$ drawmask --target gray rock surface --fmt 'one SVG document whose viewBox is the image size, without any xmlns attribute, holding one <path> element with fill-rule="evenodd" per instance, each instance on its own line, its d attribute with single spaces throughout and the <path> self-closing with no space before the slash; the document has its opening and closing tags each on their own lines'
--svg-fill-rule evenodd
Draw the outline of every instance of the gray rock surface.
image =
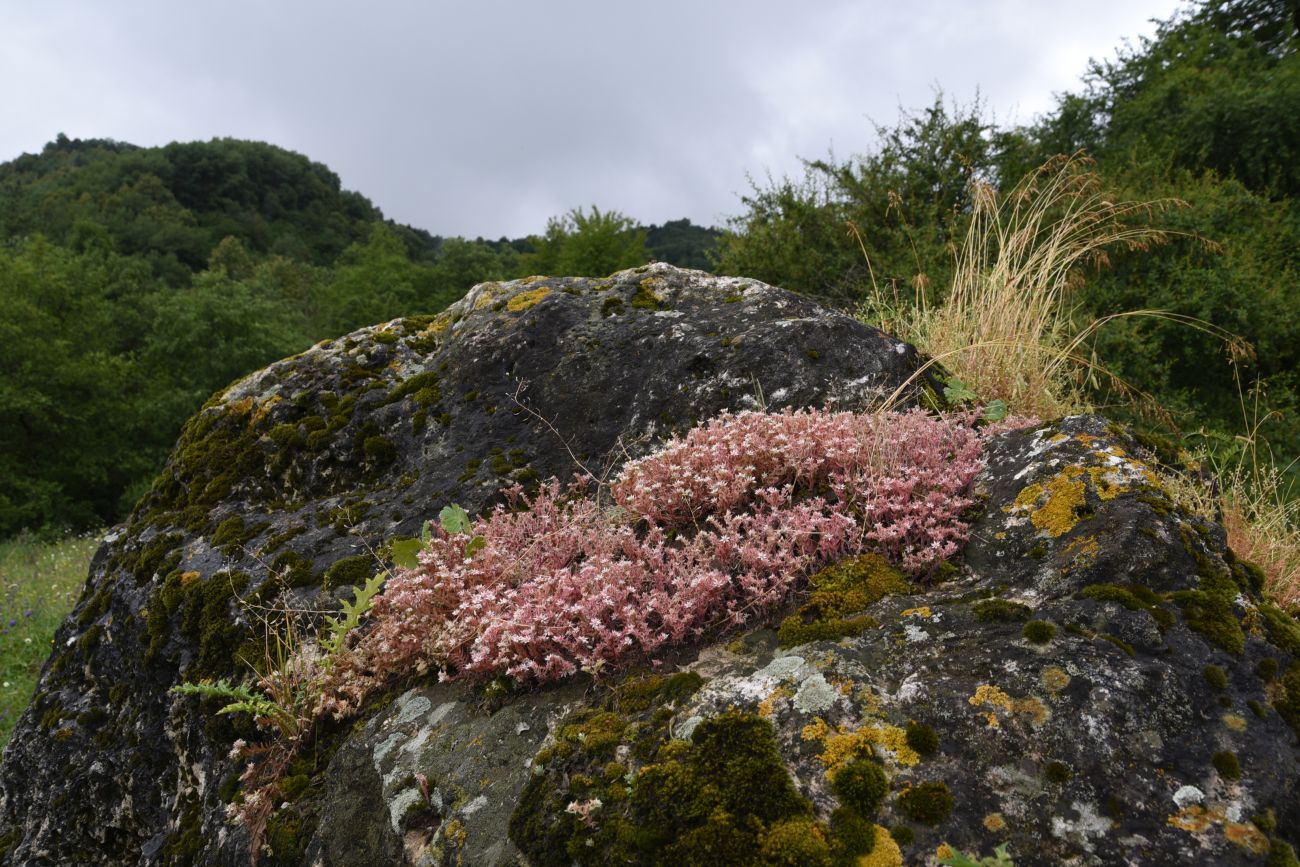
<svg viewBox="0 0 1300 867">
<path fill-rule="evenodd" d="M 241 380 L 214 398 L 188 423 L 166 468 L 126 525 L 113 530 L 94 559 L 83 597 L 59 631 L 30 707 L 14 731 L 0 770 L 0 853 L 15 865 L 205 863 L 238 847 L 222 815 L 237 772 L 226 756 L 235 737 L 256 737 L 248 723 L 215 714 L 221 703 L 177 698 L 167 688 L 188 679 L 241 676 L 262 652 L 255 605 L 287 598 L 296 608 L 323 605 L 372 573 L 386 541 L 416 534 L 422 522 L 453 501 L 478 512 L 496 501 L 502 485 L 571 476 L 579 461 L 597 474 L 726 408 L 819 406 L 860 407 L 894 391 L 917 367 L 915 350 L 814 302 L 757 282 L 653 265 L 598 280 L 537 278 L 478 286 L 440 316 L 398 320 L 323 343 Z M 330 755 L 324 749 L 307 771 L 322 780 Z M 281 835 L 306 840 L 311 823 Z"/>
<path fill-rule="evenodd" d="M 1006 843 L 1018 865 L 1281 864 L 1300 833 L 1300 625 L 1260 597 L 1258 572 L 1232 555 L 1219 526 L 1183 511 L 1161 488 L 1156 455 L 1106 420 L 1083 415 L 993 438 L 977 486 L 972 539 L 944 582 L 877 598 L 845 638 L 784 647 L 766 627 L 666 659 L 661 669 L 522 692 L 414 680 L 377 699 L 356 719 L 327 725 L 291 769 L 293 794 L 269 824 L 267 864 L 338 865 L 851 864 L 865 835 L 875 843 L 869 864 L 936 864 L 941 843 L 983 855 Z M 654 265 L 601 280 L 537 279 L 479 286 L 445 314 L 368 328 L 276 364 L 230 387 L 189 422 L 167 468 L 127 525 L 108 537 L 0 767 L 0 854 L 13 865 L 249 864 L 247 836 L 223 818 L 240 772 L 227 757 L 232 740 L 258 737 L 245 719 L 215 715 L 218 704 L 167 693 L 180 680 L 236 675 L 260 649 L 254 603 L 325 604 L 376 569 L 373 554 L 453 501 L 475 512 L 491 506 L 501 485 L 572 473 L 577 460 L 599 472 L 726 408 L 869 404 L 905 381 L 918 362 L 910 347 L 810 302 L 762 284 Z M 837 775 L 850 766 L 884 774 L 883 795 L 850 802 Z"/>
</svg>

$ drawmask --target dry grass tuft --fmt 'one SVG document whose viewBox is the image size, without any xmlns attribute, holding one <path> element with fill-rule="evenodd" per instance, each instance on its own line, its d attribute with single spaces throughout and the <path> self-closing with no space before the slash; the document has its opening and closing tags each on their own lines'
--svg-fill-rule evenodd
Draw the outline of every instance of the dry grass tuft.
<svg viewBox="0 0 1300 867">
<path fill-rule="evenodd" d="M 1234 355 L 1249 353 L 1249 346 L 1231 334 L 1198 319 L 1156 310 L 1129 311 L 1098 317 L 1085 317 L 1069 300 L 1079 280 L 1079 265 L 1105 264 L 1109 248 L 1141 249 L 1166 241 L 1168 233 L 1150 226 L 1150 217 L 1185 203 L 1170 199 L 1142 202 L 1111 200 L 1086 157 L 1056 157 L 1025 177 L 1008 195 L 1000 196 L 988 183 L 974 183 L 972 220 L 961 248 L 955 251 L 957 273 L 941 304 L 931 307 L 918 289 L 915 304 L 905 307 L 882 298 L 878 290 L 864 308 L 866 316 L 887 309 L 894 315 L 888 324 L 899 338 L 911 341 L 985 401 L 1002 400 L 1015 412 L 1047 419 L 1089 409 L 1083 388 L 1100 375 L 1130 395 L 1134 392 L 1092 356 L 1087 344 L 1096 331 L 1114 319 L 1146 315 L 1173 320 L 1222 337 Z"/>
</svg>

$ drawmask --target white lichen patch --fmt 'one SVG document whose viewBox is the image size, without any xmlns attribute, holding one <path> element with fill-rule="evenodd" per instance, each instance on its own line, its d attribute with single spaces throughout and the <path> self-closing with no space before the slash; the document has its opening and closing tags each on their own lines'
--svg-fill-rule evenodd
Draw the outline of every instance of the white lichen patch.
<svg viewBox="0 0 1300 867">
<path fill-rule="evenodd" d="M 390 720 L 389 724 L 395 726 L 401 726 L 419 719 L 424 716 L 430 711 L 432 704 L 428 698 L 420 695 L 408 692 L 396 700 L 398 714 Z"/>
<path fill-rule="evenodd" d="M 793 699 L 793 705 L 796 710 L 806 714 L 816 714 L 823 713 L 833 707 L 841 697 L 839 691 L 832 686 L 821 673 L 817 672 L 803 681 Z"/>
<path fill-rule="evenodd" d="M 1189 785 L 1184 785 L 1177 790 L 1173 795 L 1173 802 L 1181 809 L 1189 806 L 1202 804 L 1204 798 L 1204 794 L 1199 788 Z"/>
<path fill-rule="evenodd" d="M 375 746 L 372 752 L 372 759 L 378 771 L 390 752 L 407 737 L 401 732 L 392 732 L 381 742 Z"/>
<path fill-rule="evenodd" d="M 1065 839 L 1090 851 L 1089 838 L 1106 835 L 1111 826 L 1111 821 L 1100 814 L 1094 805 L 1079 801 L 1073 801 L 1070 808 L 1078 817 L 1068 818 L 1056 815 L 1052 820 L 1052 832 L 1055 837 Z"/>
<path fill-rule="evenodd" d="M 387 801 L 390 823 L 394 832 L 401 834 L 401 821 L 411 807 L 423 801 L 423 794 L 417 788 L 409 788 L 403 790 Z"/>
</svg>

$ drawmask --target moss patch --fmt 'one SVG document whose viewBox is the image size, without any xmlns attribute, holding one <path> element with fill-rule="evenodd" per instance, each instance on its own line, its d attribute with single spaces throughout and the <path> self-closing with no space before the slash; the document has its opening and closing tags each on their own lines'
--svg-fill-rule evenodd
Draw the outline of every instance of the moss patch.
<svg viewBox="0 0 1300 867">
<path fill-rule="evenodd" d="M 192 679 L 229 676 L 241 667 L 237 658 L 240 649 L 250 636 L 249 629 L 235 620 L 231 604 L 248 585 L 249 579 L 245 573 L 220 572 L 204 580 L 197 572 L 177 572 L 170 573 L 149 605 L 145 631 L 149 639 L 144 661 L 151 662 L 158 658 L 171 636 L 176 635 L 186 638 L 191 646 L 197 646 L 197 652 L 184 673 Z"/>
<path fill-rule="evenodd" d="M 534 757 L 535 775 L 521 795 L 510 823 L 510 837 L 535 865 L 620 864 L 836 865 L 853 863 L 875 839 L 863 834 L 858 814 L 840 814 L 830 825 L 816 821 L 811 803 L 797 791 L 782 761 L 771 724 L 756 714 L 732 712 L 698 723 L 688 740 L 670 739 L 671 706 L 680 703 L 702 684 L 698 674 L 683 673 L 627 681 L 609 692 L 602 705 L 573 714 L 557 727 L 555 742 Z"/>
<path fill-rule="evenodd" d="M 507 302 L 506 309 L 511 312 L 521 312 L 530 309 L 551 293 L 550 287 L 543 287 L 517 294 Z"/>
<path fill-rule="evenodd" d="M 832 640 L 859 633 L 878 624 L 875 619 L 860 612 L 886 595 L 908 592 L 910 588 L 905 578 L 878 554 L 869 554 L 844 560 L 815 574 L 809 579 L 812 591 L 809 601 L 782 622 L 778 630 L 778 641 L 783 646 L 792 646 L 818 640 Z"/>
<path fill-rule="evenodd" d="M 946 819 L 954 806 L 953 798 L 946 784 L 940 781 L 931 781 L 918 784 L 903 791 L 898 797 L 898 805 L 909 820 L 927 825 L 937 825 Z"/>
<path fill-rule="evenodd" d="M 1054 639 L 1056 632 L 1055 624 L 1042 620 L 1032 620 L 1024 624 L 1021 635 L 1028 641 L 1034 644 L 1046 644 Z"/>
<path fill-rule="evenodd" d="M 1114 584 L 1090 584 L 1077 593 L 1078 597 L 1118 603 L 1129 610 L 1145 612 L 1153 618 L 1162 633 L 1177 621 L 1172 611 L 1163 607 L 1164 600 L 1149 588 L 1142 585 L 1125 586 Z"/>
<path fill-rule="evenodd" d="M 1015 622 L 1028 620 L 1032 614 L 1032 610 L 1029 606 L 1013 601 L 1001 599 L 988 599 L 976 603 L 973 607 L 973 611 L 977 619 L 983 622 Z"/>
</svg>

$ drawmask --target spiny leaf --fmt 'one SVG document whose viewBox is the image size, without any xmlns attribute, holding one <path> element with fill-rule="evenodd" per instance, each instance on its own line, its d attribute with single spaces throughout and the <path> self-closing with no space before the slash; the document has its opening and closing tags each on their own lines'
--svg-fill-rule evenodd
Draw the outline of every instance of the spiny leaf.
<svg viewBox="0 0 1300 867">
<path fill-rule="evenodd" d="M 358 625 L 361 617 L 369 610 L 374 596 L 378 593 L 388 576 L 387 571 L 381 571 L 372 576 L 363 587 L 355 588 L 353 602 L 344 601 L 339 615 L 327 619 L 325 630 L 320 642 L 322 649 L 330 655 L 340 652 L 347 635 Z"/>
</svg>

